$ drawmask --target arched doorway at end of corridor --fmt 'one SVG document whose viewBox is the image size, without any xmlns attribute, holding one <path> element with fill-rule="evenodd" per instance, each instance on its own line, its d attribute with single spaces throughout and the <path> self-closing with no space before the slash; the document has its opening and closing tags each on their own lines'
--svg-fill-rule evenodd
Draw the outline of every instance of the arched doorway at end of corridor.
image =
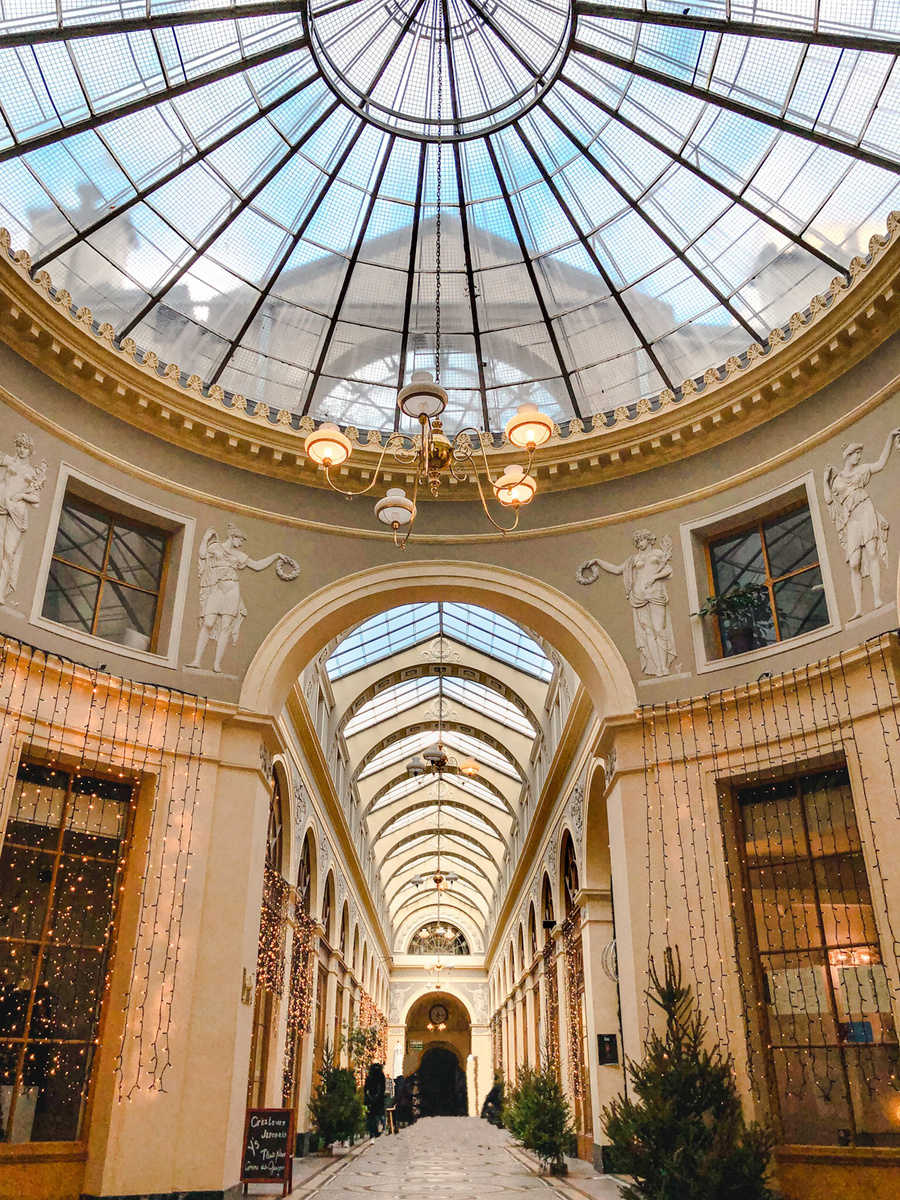
<svg viewBox="0 0 900 1200">
<path fill-rule="evenodd" d="M 471 1028 L 469 1015 L 464 1006 L 454 995 L 439 991 L 431 991 L 417 1000 L 410 1009 L 406 1026 L 406 1054 L 404 1060 L 404 1074 L 413 1077 L 418 1084 L 419 1110 L 422 1116 L 465 1116 L 468 1112 L 466 1065 L 471 1049 Z"/>
</svg>

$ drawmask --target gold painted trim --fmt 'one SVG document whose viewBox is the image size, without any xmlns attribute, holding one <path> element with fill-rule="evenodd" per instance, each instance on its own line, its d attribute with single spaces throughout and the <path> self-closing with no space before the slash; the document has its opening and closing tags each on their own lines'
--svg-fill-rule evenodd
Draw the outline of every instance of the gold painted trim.
<svg viewBox="0 0 900 1200">
<path fill-rule="evenodd" d="M 536 453 L 535 470 L 543 490 L 586 486 L 677 460 L 727 441 L 801 402 L 843 373 L 900 327 L 900 290 L 893 287 L 900 271 L 900 212 L 890 213 L 886 233 L 869 239 L 869 260 L 856 256 L 848 266 L 848 280 L 834 278 L 826 295 L 815 295 L 805 313 L 794 313 L 785 326 L 770 331 L 767 349 L 753 342 L 743 359 L 732 356 L 722 368 L 712 367 L 699 379 L 685 379 L 680 400 L 669 390 L 616 411 L 609 425 L 603 417 L 569 421 L 567 438 L 553 439 Z M 282 409 L 272 422 L 270 407 L 261 401 L 251 410 L 226 406 L 224 391 L 216 385 L 207 388 L 197 373 L 185 377 L 176 364 L 163 365 L 155 351 L 139 352 L 132 338 L 117 344 L 112 324 L 95 325 L 90 309 L 75 307 L 67 290 L 53 292 L 50 274 L 40 270 L 32 280 L 30 255 L 22 250 L 9 254 L 10 235 L 0 228 L 0 334 L 12 348 L 64 386 L 129 423 L 197 453 L 264 474 L 315 487 L 326 487 L 323 472 L 307 459 L 301 445 L 314 423 L 308 416 L 294 429 L 290 413 Z M 347 430 L 359 449 L 340 472 L 341 481 L 355 487 L 370 481 L 383 438 L 380 431 Z M 472 479 L 447 484 L 440 501 L 476 499 Z M 508 444 L 485 449 L 499 469 L 518 456 Z M 408 468 L 394 466 L 385 478 L 385 484 L 407 482 Z"/>
</svg>

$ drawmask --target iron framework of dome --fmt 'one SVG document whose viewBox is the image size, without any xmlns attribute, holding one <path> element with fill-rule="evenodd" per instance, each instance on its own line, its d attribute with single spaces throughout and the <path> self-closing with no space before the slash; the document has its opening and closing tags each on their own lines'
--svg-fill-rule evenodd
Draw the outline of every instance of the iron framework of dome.
<svg viewBox="0 0 900 1200">
<path fill-rule="evenodd" d="M 895 0 L 827 7 L 818 0 L 783 8 L 715 0 L 644 7 L 584 0 L 248 0 L 232 4 L 0 0 L 0 217 L 34 262 L 101 322 L 253 404 L 379 430 L 395 426 L 397 389 L 416 368 L 433 369 L 437 162 L 442 173 L 442 381 L 451 395 L 445 425 L 499 429 L 520 402 L 533 400 L 560 421 L 630 405 L 745 350 L 844 270 L 899 201 L 900 13 Z"/>
</svg>

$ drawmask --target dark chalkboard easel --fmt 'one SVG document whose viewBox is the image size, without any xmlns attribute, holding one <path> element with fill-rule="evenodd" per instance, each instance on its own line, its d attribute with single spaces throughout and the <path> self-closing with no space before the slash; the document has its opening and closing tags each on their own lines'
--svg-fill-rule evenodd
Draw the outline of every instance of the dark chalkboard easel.
<svg viewBox="0 0 900 1200">
<path fill-rule="evenodd" d="M 246 1115 L 241 1170 L 241 1181 L 246 1195 L 248 1183 L 281 1183 L 283 1187 L 282 1195 L 286 1197 L 292 1189 L 292 1158 L 294 1146 L 294 1114 L 291 1108 L 275 1109 L 249 1109 Z"/>
</svg>

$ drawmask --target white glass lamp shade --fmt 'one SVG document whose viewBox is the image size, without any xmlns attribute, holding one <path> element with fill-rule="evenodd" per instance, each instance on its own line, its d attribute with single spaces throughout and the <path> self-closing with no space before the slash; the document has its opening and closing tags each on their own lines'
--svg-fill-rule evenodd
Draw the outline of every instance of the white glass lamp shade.
<svg viewBox="0 0 900 1200">
<path fill-rule="evenodd" d="M 333 422 L 325 422 L 305 439 L 304 446 L 306 453 L 311 460 L 320 465 L 335 467 L 342 465 L 349 457 L 353 448 L 349 439 Z"/>
<path fill-rule="evenodd" d="M 425 773 L 427 766 L 423 759 L 416 755 L 411 758 L 406 764 L 406 771 L 411 776 L 419 776 Z"/>
<path fill-rule="evenodd" d="M 398 397 L 398 404 L 402 412 L 407 416 L 417 420 L 423 416 L 429 419 L 437 418 L 444 410 L 448 402 L 447 392 L 436 383 L 429 372 L 417 371 L 412 374 L 410 383 L 400 390 Z"/>
<path fill-rule="evenodd" d="M 516 413 L 508 422 L 505 428 L 507 438 L 514 445 L 521 448 L 530 448 L 539 446 L 547 442 L 554 432 L 554 423 L 550 417 L 540 411 L 535 404 L 529 402 L 519 405 Z"/>
<path fill-rule="evenodd" d="M 407 497 L 403 489 L 397 488 L 390 488 L 385 496 L 375 503 L 375 514 L 379 521 L 395 529 L 409 525 L 416 516 L 416 506 L 412 500 Z"/>
<path fill-rule="evenodd" d="M 438 742 L 426 748 L 423 752 L 423 756 L 427 762 L 436 765 L 444 763 L 446 759 L 445 753 L 442 747 Z"/>
<path fill-rule="evenodd" d="M 519 507 L 529 503 L 533 498 L 537 489 L 537 484 L 534 478 L 526 473 L 521 466 L 515 464 L 508 467 L 492 486 L 498 502 L 507 507 Z"/>
<path fill-rule="evenodd" d="M 478 775 L 480 771 L 480 766 L 474 758 L 470 757 L 463 760 L 459 765 L 458 769 L 460 773 L 470 778 Z"/>
</svg>

